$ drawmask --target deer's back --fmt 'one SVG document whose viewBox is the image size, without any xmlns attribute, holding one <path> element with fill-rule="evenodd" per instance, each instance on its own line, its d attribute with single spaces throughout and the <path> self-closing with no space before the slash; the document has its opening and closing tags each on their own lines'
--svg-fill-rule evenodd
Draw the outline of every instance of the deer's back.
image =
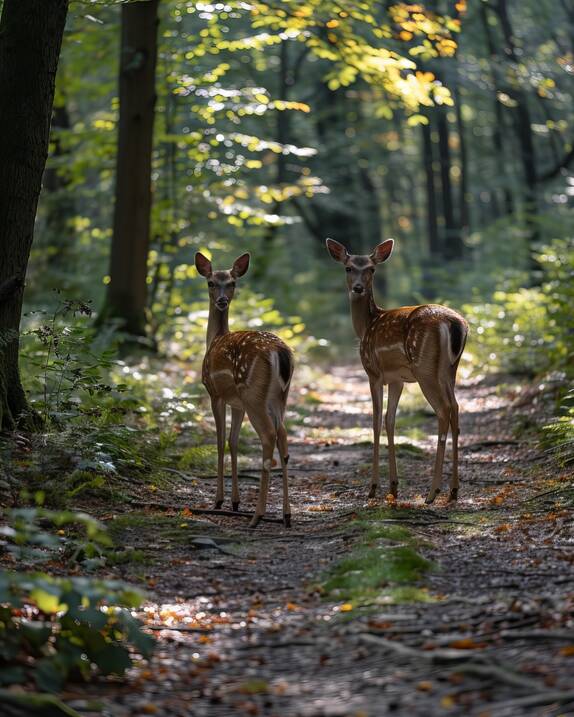
<svg viewBox="0 0 574 717">
<path fill-rule="evenodd" d="M 384 384 L 396 381 L 415 382 L 420 371 L 429 370 L 443 359 L 451 364 L 457 362 L 464 347 L 468 330 L 468 326 L 463 317 L 448 307 L 434 304 L 427 304 L 380 311 L 368 328 L 361 343 L 361 359 L 368 374 L 383 378 Z"/>
</svg>

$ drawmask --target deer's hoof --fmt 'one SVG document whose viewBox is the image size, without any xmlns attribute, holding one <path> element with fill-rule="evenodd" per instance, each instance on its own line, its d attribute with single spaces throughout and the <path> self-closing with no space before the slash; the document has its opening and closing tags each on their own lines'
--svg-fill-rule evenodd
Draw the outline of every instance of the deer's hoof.
<svg viewBox="0 0 574 717">
<path fill-rule="evenodd" d="M 214 509 L 221 509 L 221 508 L 223 504 L 223 500 L 216 500 L 214 504 Z"/>
<path fill-rule="evenodd" d="M 452 488 L 449 494 L 448 502 L 456 502 L 458 499 L 458 488 Z"/>
<path fill-rule="evenodd" d="M 285 529 L 286 528 L 290 528 L 291 526 L 291 514 L 286 512 L 283 516 L 283 521 Z"/>
<path fill-rule="evenodd" d="M 239 510 L 239 501 L 235 502 L 232 502 L 232 509 L 235 513 L 236 512 Z"/>
<path fill-rule="evenodd" d="M 368 499 L 372 499 L 376 497 L 377 491 L 377 486 L 378 485 L 374 484 L 372 485 L 371 486 L 368 495 Z"/>
<path fill-rule="evenodd" d="M 440 492 L 439 488 L 435 493 L 430 492 L 425 501 L 425 504 L 429 505 L 433 503 Z"/>
<path fill-rule="evenodd" d="M 253 529 L 257 527 L 260 522 L 263 516 L 255 514 L 250 522 L 249 527 L 249 528 Z"/>
</svg>

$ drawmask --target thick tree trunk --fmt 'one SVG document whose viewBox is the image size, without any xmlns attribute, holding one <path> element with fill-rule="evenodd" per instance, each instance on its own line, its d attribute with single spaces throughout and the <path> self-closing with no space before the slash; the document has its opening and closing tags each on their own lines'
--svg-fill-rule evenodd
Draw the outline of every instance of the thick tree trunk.
<svg viewBox="0 0 574 717">
<path fill-rule="evenodd" d="M 119 86 L 120 108 L 114 219 L 110 266 L 110 282 L 102 318 L 118 318 L 122 331 L 135 336 L 146 336 L 147 263 L 150 237 L 151 199 L 151 172 L 155 100 L 155 74 L 157 53 L 158 8 L 159 0 L 147 0 L 122 6 L 122 29 Z"/>
<path fill-rule="evenodd" d="M 0 26 L 0 286 L 10 277 L 25 277 L 32 242 L 35 217 L 48 150 L 50 125 L 54 95 L 56 73 L 69 0 L 4 0 Z M 22 305 L 22 290 L 18 289 L 0 304 L 0 332 L 4 337 L 0 344 L 0 428 L 9 431 L 17 423 L 30 426 L 36 422 L 29 408 L 21 382 L 18 366 L 19 345 L 18 336 Z"/>
</svg>

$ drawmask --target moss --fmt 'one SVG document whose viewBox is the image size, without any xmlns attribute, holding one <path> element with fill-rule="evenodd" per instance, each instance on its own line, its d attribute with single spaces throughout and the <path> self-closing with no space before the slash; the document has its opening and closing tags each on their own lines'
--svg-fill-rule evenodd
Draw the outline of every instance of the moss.
<svg viewBox="0 0 574 717">
<path fill-rule="evenodd" d="M 395 520 L 397 512 L 387 508 L 363 511 L 350 526 L 360 531 L 360 537 L 350 555 L 343 559 L 330 569 L 324 577 L 321 587 L 326 599 L 346 601 L 355 607 L 375 603 L 391 603 L 428 601 L 432 599 L 420 582 L 425 573 L 433 569 L 433 564 L 417 552 L 420 543 L 407 527 L 399 525 L 389 525 L 379 522 L 391 514 Z"/>
</svg>

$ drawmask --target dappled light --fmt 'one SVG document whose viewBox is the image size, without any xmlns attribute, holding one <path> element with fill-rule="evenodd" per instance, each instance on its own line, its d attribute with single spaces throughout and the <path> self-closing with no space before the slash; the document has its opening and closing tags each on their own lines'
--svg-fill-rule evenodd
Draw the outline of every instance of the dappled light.
<svg viewBox="0 0 574 717">
<path fill-rule="evenodd" d="M 361 0 L 0 0 L 0 717 L 377 717 L 388 714 L 505 717 L 572 714 L 574 645 L 574 323 L 574 163 L 572 105 L 574 9 L 570 0 L 416 2 Z"/>
</svg>

